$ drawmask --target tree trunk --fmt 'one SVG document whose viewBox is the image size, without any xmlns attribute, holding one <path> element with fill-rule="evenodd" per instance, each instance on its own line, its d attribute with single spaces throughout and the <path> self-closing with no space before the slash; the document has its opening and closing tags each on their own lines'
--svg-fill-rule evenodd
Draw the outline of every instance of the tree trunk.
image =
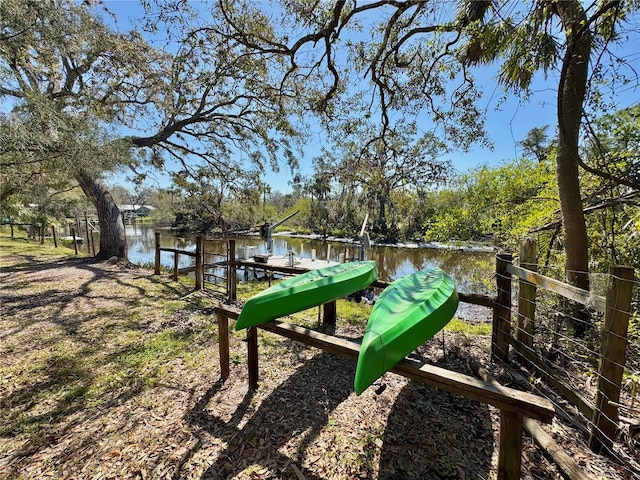
<svg viewBox="0 0 640 480">
<path fill-rule="evenodd" d="M 119 210 L 111 194 L 104 184 L 91 176 L 85 172 L 81 171 L 75 177 L 85 194 L 95 206 L 97 211 L 100 230 L 100 249 L 95 258 L 98 260 L 105 260 L 114 257 L 121 259 L 127 259 L 127 245 L 124 224 Z"/>
<path fill-rule="evenodd" d="M 580 29 L 587 19 L 579 1 L 555 3 L 567 36 L 567 48 L 563 62 L 558 93 L 558 144 L 556 172 L 562 218 L 565 253 L 565 275 L 568 282 L 585 290 L 589 290 L 589 262 L 588 239 L 582 202 L 578 166 L 579 155 L 578 150 L 579 134 L 588 74 L 588 65 L 592 40 L 589 28 Z M 574 323 L 576 333 L 584 332 L 586 324 L 578 317 Z"/>
<path fill-rule="evenodd" d="M 378 223 L 381 235 L 386 236 L 387 232 L 386 217 L 385 200 L 382 194 L 378 196 Z"/>
</svg>

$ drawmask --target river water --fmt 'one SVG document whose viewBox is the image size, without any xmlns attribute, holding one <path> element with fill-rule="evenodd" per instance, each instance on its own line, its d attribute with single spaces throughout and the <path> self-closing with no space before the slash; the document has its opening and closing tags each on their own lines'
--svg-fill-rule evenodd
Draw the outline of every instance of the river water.
<svg viewBox="0 0 640 480">
<path fill-rule="evenodd" d="M 494 290 L 495 262 L 495 252 L 474 249 L 457 249 L 391 246 L 372 246 L 366 253 L 366 259 L 376 260 L 380 280 L 390 281 L 420 270 L 431 267 L 439 267 L 453 278 L 459 292 L 485 294 Z M 284 257 L 291 249 L 297 258 L 311 258 L 313 248 L 317 259 L 338 262 L 342 253 L 348 258 L 357 254 L 356 246 L 341 242 L 283 236 L 274 236 L 273 241 L 273 255 Z M 129 260 L 138 265 L 153 266 L 155 255 L 155 228 L 146 226 L 127 226 L 126 230 L 129 250 Z M 174 248 L 195 252 L 195 236 L 176 235 L 168 230 L 161 230 L 161 247 Z M 253 254 L 266 254 L 266 243 L 257 236 L 236 238 L 236 247 L 254 247 Z M 163 252 L 161 256 L 161 263 L 168 268 L 173 268 L 173 253 Z M 179 268 L 191 266 L 194 259 L 183 255 L 179 260 Z M 208 251 L 207 244 L 204 251 Z"/>
</svg>

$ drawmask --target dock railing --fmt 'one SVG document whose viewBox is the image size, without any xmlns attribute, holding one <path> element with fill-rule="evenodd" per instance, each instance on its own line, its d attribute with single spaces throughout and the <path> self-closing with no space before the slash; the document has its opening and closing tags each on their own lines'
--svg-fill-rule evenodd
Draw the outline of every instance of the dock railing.
<svg viewBox="0 0 640 480">
<path fill-rule="evenodd" d="M 177 281 L 180 274 L 195 271 L 195 289 L 198 290 L 202 289 L 203 269 L 203 261 L 202 250 L 203 240 L 202 236 L 196 236 L 196 247 L 195 251 L 190 251 L 168 247 L 161 247 L 161 239 L 160 232 L 155 232 L 155 248 L 154 275 L 160 275 L 162 270 L 161 257 L 161 252 L 166 252 L 173 253 L 173 263 L 172 278 Z M 180 255 L 195 258 L 195 266 L 182 269 L 179 268 L 179 259 Z"/>
</svg>

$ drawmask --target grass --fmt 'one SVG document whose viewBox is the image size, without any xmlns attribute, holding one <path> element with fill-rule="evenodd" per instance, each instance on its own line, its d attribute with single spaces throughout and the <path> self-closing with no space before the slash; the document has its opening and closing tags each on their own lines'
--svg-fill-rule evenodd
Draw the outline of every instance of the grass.
<svg viewBox="0 0 640 480">
<path fill-rule="evenodd" d="M 464 334 L 468 336 L 490 335 L 492 331 L 492 324 L 488 323 L 468 323 L 464 321 L 454 317 L 445 327 L 446 332 L 447 331 Z"/>
<path fill-rule="evenodd" d="M 57 249 L 51 239 L 45 239 L 45 242 L 41 244 L 39 240 L 28 238 L 27 232 L 18 228 L 14 228 L 14 237 L 10 237 L 10 230 L 8 226 L 4 225 L 0 227 L 0 269 L 9 265 L 13 268 L 23 268 L 28 267 L 33 264 L 28 261 L 16 264 L 10 257 L 18 255 L 28 258 L 35 256 L 50 260 L 58 259 L 57 260 L 87 257 L 86 251 L 79 251 L 78 255 L 75 254 L 73 249 L 58 243 Z"/>
<path fill-rule="evenodd" d="M 3 361 L 0 367 L 0 401 L 3 411 L 0 433 L 15 438 L 16 444 L 0 438 L 0 453 L 8 451 L 23 442 L 38 444 L 59 424 L 81 409 L 94 408 L 120 395 L 130 396 L 181 375 L 184 368 L 202 368 L 205 359 L 209 357 L 217 339 L 210 316 L 199 314 L 209 304 L 204 300 L 184 300 L 187 289 L 165 277 L 155 277 L 146 272 L 137 274 L 113 272 L 100 277 L 100 270 L 89 264 L 77 263 L 74 250 L 28 239 L 26 233 L 16 229 L 14 238 L 4 226 L 0 232 L 0 272 L 6 275 L 2 283 L 4 311 L 0 321 L 0 332 L 6 332 L 0 345 Z M 77 292 L 65 293 L 67 283 L 77 282 L 82 286 Z M 81 267 L 70 271 L 69 266 Z M 73 274 L 83 278 L 69 278 Z"/>
</svg>

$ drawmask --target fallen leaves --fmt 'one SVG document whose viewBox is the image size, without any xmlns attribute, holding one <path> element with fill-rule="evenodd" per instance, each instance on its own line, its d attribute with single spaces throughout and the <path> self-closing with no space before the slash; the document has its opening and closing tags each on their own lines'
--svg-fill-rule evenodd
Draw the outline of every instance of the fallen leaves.
<svg viewBox="0 0 640 480">
<path fill-rule="evenodd" d="M 76 266 L 53 272 L 46 268 L 28 274 L 4 275 L 4 295 L 11 291 L 11 314 L 0 319 L 0 329 L 9 333 L 1 347 L 6 374 L 0 375 L 4 405 L 15 409 L 15 417 L 1 419 L 5 434 L 0 437 L 0 470 L 10 478 L 136 479 L 261 479 L 452 478 L 473 479 L 494 477 L 498 437 L 498 412 L 487 406 L 388 374 L 359 397 L 353 391 L 354 363 L 264 333 L 260 338 L 265 346 L 260 355 L 260 389 L 249 393 L 245 366 L 246 344 L 232 334 L 231 352 L 239 359 L 226 382 L 220 381 L 213 318 L 192 306 L 164 311 L 162 301 L 177 302 L 181 294 L 168 278 L 153 280 L 143 272 L 90 269 Z M 110 371 L 129 346 L 125 340 L 134 338 L 141 343 L 168 330 L 178 336 L 204 332 L 185 347 L 191 358 L 169 357 L 156 372 L 153 359 L 140 363 L 140 371 Z M 467 358 L 488 359 L 488 337 L 470 337 L 458 342 L 456 334 L 448 333 L 420 348 L 417 354 L 442 367 L 469 374 Z M 68 376 L 73 382 L 82 379 L 99 393 L 97 398 L 78 397 L 67 403 L 58 387 L 47 398 L 47 360 L 55 352 L 59 359 L 91 360 L 82 376 Z M 625 474 L 603 461 L 595 462 L 567 426 L 554 421 L 553 433 L 574 456 L 590 468 L 596 479 L 625 480 Z M 523 479 L 558 478 L 557 472 L 532 444 L 524 442 Z M 28 285 L 61 277 L 69 279 L 56 295 L 65 302 L 30 301 Z M 338 323 L 337 335 L 358 339 L 362 327 Z M 155 374 L 152 382 L 140 374 L 144 368 Z M 34 424 L 36 410 L 49 416 Z M 43 318 L 43 322 L 21 323 L 24 318 Z M 87 307 L 96 314 L 79 319 Z M 96 380 L 104 381 L 104 390 L 97 390 Z M 129 373 L 139 375 L 127 383 Z"/>
</svg>

